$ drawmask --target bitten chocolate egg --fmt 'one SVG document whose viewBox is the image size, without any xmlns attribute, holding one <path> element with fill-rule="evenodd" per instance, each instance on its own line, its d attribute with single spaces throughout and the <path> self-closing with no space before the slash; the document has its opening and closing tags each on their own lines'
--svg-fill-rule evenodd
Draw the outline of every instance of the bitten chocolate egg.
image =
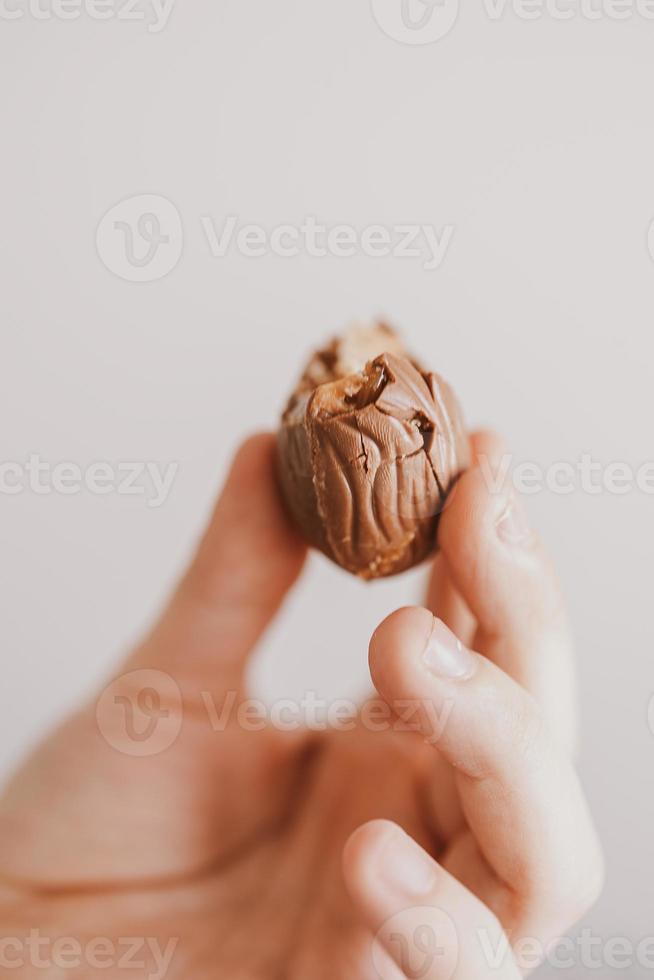
<svg viewBox="0 0 654 980">
<path fill-rule="evenodd" d="M 436 550 L 436 535 L 439 516 L 454 482 L 469 463 L 469 446 L 457 399 L 448 384 L 435 373 L 425 370 L 406 352 L 395 331 L 379 323 L 371 327 L 355 327 L 311 357 L 285 409 L 278 435 L 278 466 L 281 486 L 289 511 L 308 542 L 344 568 L 366 580 L 392 575 L 418 564 Z"/>
</svg>

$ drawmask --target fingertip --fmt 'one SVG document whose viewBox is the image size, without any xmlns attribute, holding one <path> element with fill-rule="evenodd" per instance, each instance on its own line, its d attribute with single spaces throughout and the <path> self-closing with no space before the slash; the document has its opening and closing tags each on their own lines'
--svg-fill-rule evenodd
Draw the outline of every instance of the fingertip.
<svg viewBox="0 0 654 980">
<path fill-rule="evenodd" d="M 192 612 L 199 607 L 215 610 L 229 608 L 232 620 L 240 609 L 247 633 L 254 631 L 259 615 L 263 623 L 268 620 L 301 572 L 307 551 L 305 543 L 291 525 L 285 513 L 275 479 L 275 437 L 270 433 L 257 433 L 244 440 L 236 451 L 221 493 L 193 558 L 176 594 L 176 599 L 191 600 L 187 607 Z M 249 626 L 245 621 L 248 617 L 252 621 Z"/>
<path fill-rule="evenodd" d="M 259 501 L 259 508 L 264 507 L 268 512 L 271 508 L 283 512 L 277 491 L 275 475 L 275 452 L 276 440 L 273 432 L 255 432 L 244 438 L 236 447 L 229 462 L 222 489 L 214 511 L 214 518 L 218 511 L 228 506 L 233 508 L 246 507 L 252 499 Z"/>
<path fill-rule="evenodd" d="M 492 531 L 505 506 L 503 488 L 497 487 L 494 494 L 481 468 L 473 468 L 462 475 L 457 483 L 439 522 L 438 541 L 448 563 L 459 565 L 462 560 L 475 564 L 488 536 Z"/>
<path fill-rule="evenodd" d="M 369 663 L 372 679 L 381 696 L 397 688 L 398 674 L 407 658 L 412 659 L 420 654 L 425 648 L 433 627 L 434 615 L 424 607 L 410 606 L 400 608 L 386 617 L 373 633 L 369 649 Z"/>
<path fill-rule="evenodd" d="M 471 434 L 470 441 L 473 457 L 478 466 L 480 458 L 485 458 L 496 466 L 500 463 L 502 458 L 508 454 L 508 447 L 504 438 L 497 431 L 490 429 L 480 429 Z"/>
<path fill-rule="evenodd" d="M 265 519 L 270 520 L 285 533 L 288 542 L 306 551 L 306 543 L 289 517 L 279 489 L 277 470 L 277 439 L 275 433 L 262 431 L 252 434 L 244 439 L 236 451 L 227 480 L 226 489 L 233 488 L 237 498 L 242 493 L 257 497 Z"/>
<path fill-rule="evenodd" d="M 236 507 L 249 500 L 257 499 L 259 510 L 267 520 L 273 519 L 299 542 L 301 539 L 294 526 L 290 523 L 278 489 L 276 466 L 277 439 L 274 433 L 261 431 L 247 436 L 238 446 L 233 457 L 218 507 L 229 501 Z M 258 518 L 260 513 L 253 513 L 252 518 Z"/>
<path fill-rule="evenodd" d="M 373 867 L 385 844 L 392 835 L 398 832 L 398 826 L 391 821 L 383 819 L 374 819 L 360 826 L 352 833 L 344 845 L 342 858 L 344 875 L 349 886 L 354 892 L 370 880 Z"/>
<path fill-rule="evenodd" d="M 255 475 L 263 468 L 269 467 L 273 457 L 275 442 L 275 435 L 271 432 L 262 431 L 252 433 L 244 438 L 238 446 L 235 452 L 231 468 L 231 473 L 237 472 L 240 476 L 245 477 Z"/>
<path fill-rule="evenodd" d="M 422 941 L 425 934 L 438 939 L 438 960 L 434 957 L 420 973 L 426 977 L 487 976 L 487 961 L 481 946 L 471 940 L 478 935 L 487 935 L 498 945 L 502 937 L 498 921 L 482 903 L 397 824 L 383 819 L 365 824 L 352 834 L 344 848 L 344 872 L 348 892 L 375 937 L 374 965 L 379 976 L 391 977 L 417 976 L 416 971 L 407 972 L 408 960 L 426 952 Z M 502 970 L 497 976 L 516 978 L 519 974 Z"/>
<path fill-rule="evenodd" d="M 244 539 L 249 539 L 256 544 L 257 537 L 277 546 L 275 550 L 305 552 L 306 546 L 288 520 L 277 486 L 275 468 L 276 438 L 271 432 L 259 432 L 246 437 L 235 452 L 225 483 L 207 532 L 207 537 L 217 539 L 235 526 Z"/>
<path fill-rule="evenodd" d="M 368 822 L 357 829 L 348 840 L 343 851 L 343 866 L 346 883 L 352 897 L 376 925 L 392 911 L 396 910 L 398 902 L 408 899 L 424 899 L 432 893 L 437 880 L 438 866 L 431 856 L 397 824 L 389 820 L 377 819 Z"/>
<path fill-rule="evenodd" d="M 546 608 L 547 613 L 560 607 L 560 596 L 551 565 L 538 535 L 531 525 L 523 499 L 513 488 L 508 461 L 495 465 L 493 448 L 487 442 L 488 455 L 479 457 L 479 464 L 462 475 L 455 488 L 451 503 L 442 514 L 438 531 L 438 542 L 453 583 L 473 613 L 480 628 L 491 635 L 501 628 L 505 632 L 515 620 L 528 621 L 524 609 Z M 499 439 L 495 434 L 490 434 L 490 441 Z"/>
<path fill-rule="evenodd" d="M 454 557 L 461 552 L 461 548 L 473 542 L 478 549 L 483 542 L 483 537 L 493 531 L 495 524 L 505 509 L 511 496 L 510 473 L 510 456 L 504 439 L 497 433 L 491 430 L 480 430 L 472 434 L 471 441 L 474 457 L 474 465 L 461 475 L 448 497 L 439 523 L 438 538 L 440 547 L 446 552 L 451 551 Z"/>
</svg>

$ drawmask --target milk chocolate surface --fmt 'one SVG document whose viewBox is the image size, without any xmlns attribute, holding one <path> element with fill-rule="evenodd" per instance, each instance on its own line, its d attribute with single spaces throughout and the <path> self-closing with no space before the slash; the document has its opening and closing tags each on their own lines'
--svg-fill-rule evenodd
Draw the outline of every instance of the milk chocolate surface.
<svg viewBox="0 0 654 980">
<path fill-rule="evenodd" d="M 449 386 L 437 374 L 423 369 L 408 355 L 394 331 L 383 325 L 354 328 L 311 357 L 284 411 L 278 437 L 279 478 L 289 511 L 309 543 L 347 570 L 367 580 L 392 575 L 416 565 L 435 551 L 438 520 L 447 496 L 459 474 L 469 465 L 469 446 L 457 400 Z"/>
</svg>

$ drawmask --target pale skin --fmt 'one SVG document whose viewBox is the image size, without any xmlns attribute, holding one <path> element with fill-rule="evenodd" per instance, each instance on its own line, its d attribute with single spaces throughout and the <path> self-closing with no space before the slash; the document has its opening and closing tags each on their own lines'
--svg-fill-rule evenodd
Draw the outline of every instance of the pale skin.
<svg viewBox="0 0 654 980">
<path fill-rule="evenodd" d="M 207 696 L 219 708 L 230 690 L 244 700 L 246 661 L 302 570 L 306 549 L 288 524 L 274 486 L 272 436 L 256 436 L 240 449 L 197 555 L 154 629 L 116 673 L 116 737 L 102 737 L 93 699 L 51 735 L 12 780 L 0 802 L 0 936 L 18 940 L 1 950 L 17 979 L 152 977 L 185 980 L 365 980 L 518 978 L 534 967 L 534 952 L 565 932 L 591 907 L 602 886 L 602 856 L 574 767 L 575 731 L 572 646 L 557 583 L 539 540 L 525 522 L 522 506 L 509 491 L 491 494 L 478 465 L 462 477 L 440 521 L 438 555 L 423 607 L 396 609 L 375 631 L 369 647 L 370 671 L 378 698 L 391 707 L 384 730 L 360 721 L 352 731 L 289 733 L 246 730 L 232 717 L 219 733 L 207 720 Z M 120 747 L 122 704 L 135 697 L 137 669 L 173 678 L 184 702 L 180 735 L 164 750 L 141 758 Z M 36 966 L 23 941 L 38 928 L 46 963 L 56 938 L 76 938 L 83 953 L 79 964 L 70 945 L 64 968 Z M 131 936 L 152 941 L 132 958 L 144 964 L 127 972 L 109 946 L 87 947 L 100 936 L 114 943 Z M 497 436 L 477 434 L 473 448 L 492 461 L 504 451 Z M 393 722 L 399 702 L 416 704 L 411 732 Z M 503 935 L 508 939 L 506 955 L 489 965 L 487 951 L 500 949 Z"/>
</svg>

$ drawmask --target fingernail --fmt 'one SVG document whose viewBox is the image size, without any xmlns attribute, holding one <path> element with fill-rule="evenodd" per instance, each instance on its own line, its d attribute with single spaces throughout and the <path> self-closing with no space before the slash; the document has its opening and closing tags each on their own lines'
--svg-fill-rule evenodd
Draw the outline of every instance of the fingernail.
<svg viewBox="0 0 654 980">
<path fill-rule="evenodd" d="M 434 618 L 432 630 L 423 655 L 423 660 L 430 672 L 444 678 L 457 679 L 463 679 L 471 676 L 475 669 L 476 663 L 475 657 L 445 625 L 442 621 Z"/>
<path fill-rule="evenodd" d="M 435 865 L 422 850 L 409 836 L 398 830 L 394 832 L 382 848 L 378 859 L 380 875 L 391 889 L 408 897 L 415 897 L 428 894 L 432 890 L 436 877 Z"/>
<path fill-rule="evenodd" d="M 530 539 L 532 532 L 527 517 L 524 505 L 513 491 L 504 510 L 496 523 L 496 529 L 499 537 L 506 543 L 512 545 L 522 544 Z"/>
</svg>

